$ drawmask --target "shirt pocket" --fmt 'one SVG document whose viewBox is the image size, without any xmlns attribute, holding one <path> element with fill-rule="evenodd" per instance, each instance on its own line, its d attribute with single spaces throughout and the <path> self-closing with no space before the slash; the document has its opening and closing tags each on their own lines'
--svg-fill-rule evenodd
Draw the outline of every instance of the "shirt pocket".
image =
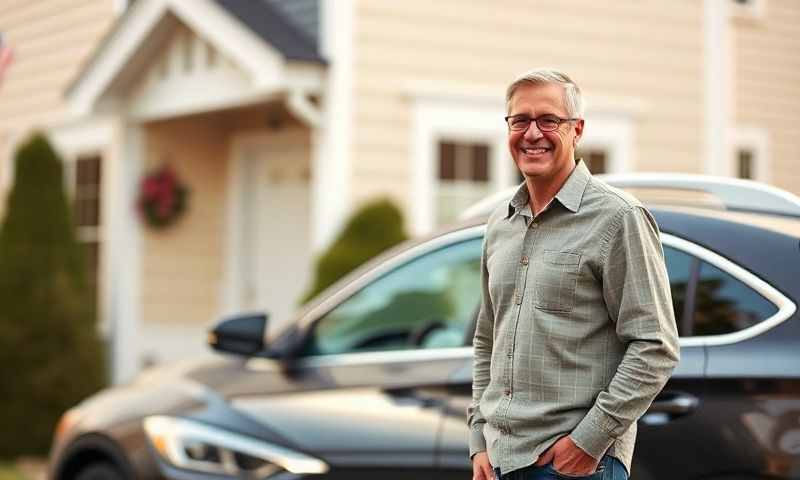
<svg viewBox="0 0 800 480">
<path fill-rule="evenodd" d="M 535 273 L 534 290 L 534 302 L 536 307 L 542 310 L 561 312 L 569 312 L 574 308 L 576 290 L 578 281 L 581 254 L 572 252 L 564 252 L 545 250 L 539 267 Z"/>
</svg>

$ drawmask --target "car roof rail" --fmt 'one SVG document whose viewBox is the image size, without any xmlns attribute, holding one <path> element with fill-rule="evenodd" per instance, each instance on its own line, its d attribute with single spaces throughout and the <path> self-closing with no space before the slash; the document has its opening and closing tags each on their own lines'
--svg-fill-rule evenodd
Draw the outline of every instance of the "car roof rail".
<svg viewBox="0 0 800 480">
<path fill-rule="evenodd" d="M 696 191 L 712 195 L 721 202 L 723 207 L 728 210 L 764 213 L 783 216 L 800 217 L 800 197 L 781 189 L 755 181 L 727 177 L 691 174 L 669 173 L 632 173 L 630 174 L 601 174 L 596 177 L 617 188 L 629 188 Z M 502 201 L 510 198 L 518 187 L 512 187 L 496 193 L 470 206 L 460 216 L 461 220 L 489 214 Z"/>
</svg>

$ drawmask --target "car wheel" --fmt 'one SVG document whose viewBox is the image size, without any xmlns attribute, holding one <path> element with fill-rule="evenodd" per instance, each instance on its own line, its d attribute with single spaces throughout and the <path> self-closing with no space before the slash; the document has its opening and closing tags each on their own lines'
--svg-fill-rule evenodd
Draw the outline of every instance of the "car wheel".
<svg viewBox="0 0 800 480">
<path fill-rule="evenodd" d="M 125 478 L 119 471 L 119 470 L 110 463 L 105 462 L 103 463 L 97 463 L 91 464 L 80 471 L 75 478 L 75 480 L 125 480 Z"/>
</svg>

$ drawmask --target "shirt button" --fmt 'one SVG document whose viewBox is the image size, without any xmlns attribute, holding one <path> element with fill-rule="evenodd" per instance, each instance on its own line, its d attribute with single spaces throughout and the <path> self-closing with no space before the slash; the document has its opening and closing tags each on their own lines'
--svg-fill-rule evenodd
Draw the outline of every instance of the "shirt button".
<svg viewBox="0 0 800 480">
<path fill-rule="evenodd" d="M 512 390 L 510 389 L 506 389 L 505 391 L 505 395 L 508 396 L 510 396 L 512 392 Z"/>
<path fill-rule="evenodd" d="M 533 221 L 531 224 L 531 228 L 537 228 L 538 226 L 538 221 Z"/>
<path fill-rule="evenodd" d="M 526 255 L 521 258 L 521 264 L 524 265 L 528 265 L 529 261 L 529 257 Z"/>
</svg>

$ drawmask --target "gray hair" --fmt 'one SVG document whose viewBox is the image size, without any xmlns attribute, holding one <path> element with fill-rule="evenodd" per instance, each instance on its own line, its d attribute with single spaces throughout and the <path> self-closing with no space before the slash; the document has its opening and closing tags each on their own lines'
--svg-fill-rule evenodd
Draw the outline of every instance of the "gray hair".
<svg viewBox="0 0 800 480">
<path fill-rule="evenodd" d="M 521 75 L 510 84 L 506 93 L 506 103 L 507 111 L 510 107 L 511 99 L 516 90 L 523 85 L 559 84 L 563 87 L 564 95 L 564 102 L 568 115 L 573 118 L 583 118 L 584 110 L 584 105 L 580 89 L 574 81 L 564 73 L 553 69 L 545 68 L 539 68 L 528 71 Z"/>
</svg>

